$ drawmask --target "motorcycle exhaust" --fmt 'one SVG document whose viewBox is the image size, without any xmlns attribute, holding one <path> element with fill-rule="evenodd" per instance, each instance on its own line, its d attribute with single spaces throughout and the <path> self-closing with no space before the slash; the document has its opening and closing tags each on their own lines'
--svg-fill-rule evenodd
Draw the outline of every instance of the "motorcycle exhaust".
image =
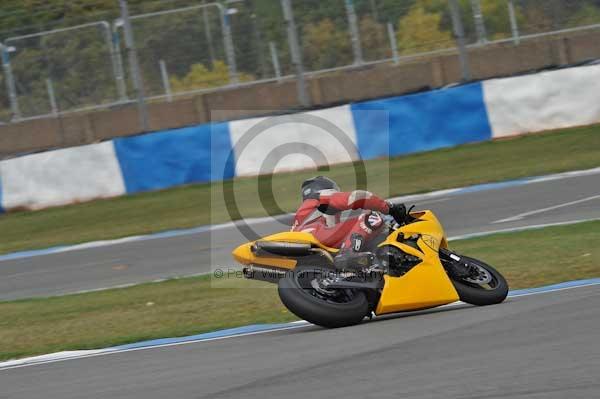
<svg viewBox="0 0 600 399">
<path fill-rule="evenodd" d="M 251 249 L 254 254 L 258 256 L 267 256 L 271 255 L 291 257 L 307 256 L 313 253 L 312 248 L 310 244 L 281 242 L 263 241 L 257 241 L 252 245 Z"/>
<path fill-rule="evenodd" d="M 278 283 L 279 279 L 284 278 L 287 272 L 279 269 L 265 268 L 252 265 L 248 267 L 244 267 L 242 271 L 245 278 L 250 279 L 262 281 L 272 283 Z"/>
</svg>

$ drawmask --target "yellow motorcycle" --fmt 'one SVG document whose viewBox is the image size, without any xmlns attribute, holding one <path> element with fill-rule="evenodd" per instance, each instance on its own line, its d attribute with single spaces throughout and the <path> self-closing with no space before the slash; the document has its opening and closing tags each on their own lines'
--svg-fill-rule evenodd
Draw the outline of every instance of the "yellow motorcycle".
<svg viewBox="0 0 600 399">
<path fill-rule="evenodd" d="M 354 253 L 342 262 L 333 259 L 339 250 L 325 246 L 309 233 L 299 232 L 283 232 L 241 245 L 232 252 L 235 260 L 243 265 L 243 274 L 247 278 L 277 283 L 279 296 L 283 303 L 293 314 L 314 324 L 330 328 L 347 326 L 360 323 L 365 317 L 431 308 L 451 303 L 459 300 L 479 306 L 495 304 L 503 302 L 508 293 L 508 285 L 504 277 L 491 266 L 476 259 L 456 254 L 448 249 L 448 244 L 443 228 L 433 212 L 427 211 L 409 212 L 401 226 L 389 216 L 385 216 L 385 227 L 380 239 L 373 240 L 371 251 Z"/>
</svg>

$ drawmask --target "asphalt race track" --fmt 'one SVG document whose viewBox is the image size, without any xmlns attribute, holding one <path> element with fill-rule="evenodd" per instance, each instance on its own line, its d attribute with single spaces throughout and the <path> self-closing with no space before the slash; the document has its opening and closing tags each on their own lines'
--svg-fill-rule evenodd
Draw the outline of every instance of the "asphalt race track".
<svg viewBox="0 0 600 399">
<path fill-rule="evenodd" d="M 598 332 L 600 328 L 600 285 L 509 299 L 503 304 L 480 308 L 466 306 L 379 319 L 349 328 L 327 330 L 312 326 L 290 330 L 205 342 L 127 352 L 0 371 L 0 398 L 21 399 L 137 398 L 152 399 L 179 398 L 358 398 L 410 398 L 447 399 L 452 398 L 587 399 L 600 397 L 600 349 L 598 345 Z"/>
<path fill-rule="evenodd" d="M 229 251 L 246 240 L 236 227 L 230 226 L 215 230 L 164 238 L 153 239 L 32 257 L 0 261 L 0 300 L 55 295 L 149 281 L 173 277 L 193 275 L 210 272 L 211 266 L 225 268 L 234 266 Z M 600 171 L 593 174 L 532 183 L 525 185 L 483 190 L 459 194 L 450 194 L 411 200 L 421 209 L 431 209 L 436 212 L 451 237 L 459 235 L 525 226 L 596 218 L 600 218 Z M 272 219 L 252 226 L 260 235 L 289 229 L 289 225 Z M 515 220 L 497 222 L 516 216 Z M 290 218 L 283 218 L 286 223 Z"/>
<path fill-rule="evenodd" d="M 0 399 L 142 398 L 147 399 L 182 398 L 371 398 L 493 399 L 498 398 L 533 399 L 600 398 L 600 347 L 597 340 L 600 327 L 600 285 L 596 285 L 510 298 L 500 305 L 485 307 L 461 305 L 408 314 L 383 317 L 348 328 L 329 330 L 310 325 L 286 330 L 120 352 L 63 361 L 0 369 Z M 230 264 L 230 249 L 244 239 L 235 227 L 228 226 L 214 231 L 107 246 L 0 262 L 0 290 L 3 298 L 54 294 L 209 271 L 211 262 Z M 600 173 L 490 190 L 427 197 L 415 202 L 438 213 L 452 236 L 524 226 L 600 218 Z M 286 227 L 275 220 L 252 227 L 266 234 Z"/>
</svg>

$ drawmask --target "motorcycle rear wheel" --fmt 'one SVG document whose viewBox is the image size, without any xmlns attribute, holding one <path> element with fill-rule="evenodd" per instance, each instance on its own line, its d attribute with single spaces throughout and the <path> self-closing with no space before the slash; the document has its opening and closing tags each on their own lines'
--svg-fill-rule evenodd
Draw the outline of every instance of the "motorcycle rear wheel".
<svg viewBox="0 0 600 399">
<path fill-rule="evenodd" d="M 495 269 L 491 266 L 474 258 L 461 255 L 461 259 L 488 273 L 491 279 L 490 283 L 480 285 L 475 282 L 476 280 L 467 281 L 451 275 L 451 280 L 462 301 L 471 304 L 479 306 L 484 306 L 496 304 L 503 302 L 507 296 L 509 288 L 506 279 Z"/>
<path fill-rule="evenodd" d="M 297 268 L 278 281 L 278 292 L 281 300 L 288 310 L 303 319 L 317 325 L 328 328 L 336 328 L 359 324 L 369 312 L 369 305 L 364 292 L 353 290 L 334 291 L 330 296 L 316 290 L 313 285 L 313 281 L 327 275 L 332 270 L 322 268 L 306 266 Z"/>
</svg>

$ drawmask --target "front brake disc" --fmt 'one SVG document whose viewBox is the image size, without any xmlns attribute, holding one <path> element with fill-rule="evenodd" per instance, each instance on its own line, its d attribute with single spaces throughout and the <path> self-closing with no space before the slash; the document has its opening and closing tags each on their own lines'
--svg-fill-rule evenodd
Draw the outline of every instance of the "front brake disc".
<svg viewBox="0 0 600 399">
<path fill-rule="evenodd" d="M 467 282 L 479 285 L 488 284 L 492 281 L 492 275 L 484 268 L 475 264 L 473 264 L 470 266 L 477 269 L 477 275 L 475 276 L 470 275 L 469 277 L 463 277 L 462 279 Z"/>
</svg>

